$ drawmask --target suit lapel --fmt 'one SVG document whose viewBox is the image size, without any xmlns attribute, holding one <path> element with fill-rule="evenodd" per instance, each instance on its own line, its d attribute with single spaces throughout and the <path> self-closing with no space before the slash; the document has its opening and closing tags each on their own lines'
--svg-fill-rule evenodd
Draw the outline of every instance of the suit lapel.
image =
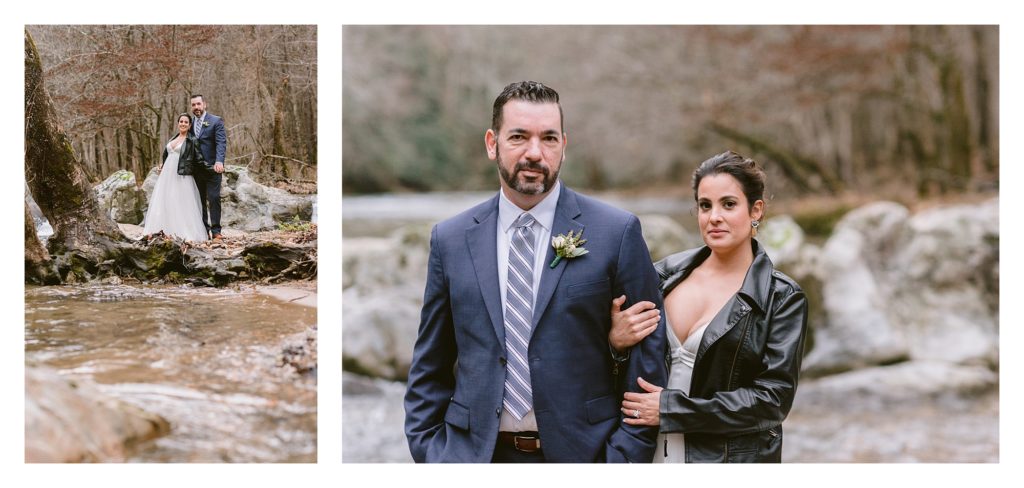
<svg viewBox="0 0 1024 488">
<path fill-rule="evenodd" d="M 562 259 L 554 269 L 548 266 L 555 256 L 554 249 L 549 242 L 541 244 L 546 251 L 546 257 L 543 263 L 542 275 L 534 309 L 531 329 L 531 333 L 535 330 L 555 291 L 562 275 L 567 266 L 571 265 L 571 259 Z M 563 186 L 556 210 L 552 228 L 551 236 L 554 237 L 560 234 L 567 234 L 570 230 L 577 234 L 583 232 L 585 226 L 575 220 L 581 213 L 577 202 L 575 193 Z"/>
<path fill-rule="evenodd" d="M 470 254 L 483 300 L 499 343 L 504 344 L 505 336 L 498 277 L 497 252 L 497 212 L 498 197 L 496 196 L 474 217 L 476 224 L 466 229 L 467 244 Z"/>
</svg>

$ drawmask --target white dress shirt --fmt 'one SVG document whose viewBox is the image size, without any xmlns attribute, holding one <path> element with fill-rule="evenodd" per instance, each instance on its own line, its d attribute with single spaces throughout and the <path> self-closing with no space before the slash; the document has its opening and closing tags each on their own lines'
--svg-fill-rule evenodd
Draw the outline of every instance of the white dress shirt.
<svg viewBox="0 0 1024 488">
<path fill-rule="evenodd" d="M 532 228 L 535 235 L 533 274 L 533 306 L 536 307 L 537 295 L 547 254 L 547 250 L 550 244 L 554 218 L 561 187 L 560 182 L 556 180 L 555 186 L 544 199 L 528 211 L 536 221 Z M 499 192 L 497 236 L 497 256 L 499 285 L 503 317 L 506 309 L 506 291 L 508 268 L 508 257 L 515 221 L 526 211 L 518 207 L 506 197 L 503 187 Z M 520 421 L 503 408 L 498 431 L 515 432 L 538 430 L 533 408 Z"/>
</svg>

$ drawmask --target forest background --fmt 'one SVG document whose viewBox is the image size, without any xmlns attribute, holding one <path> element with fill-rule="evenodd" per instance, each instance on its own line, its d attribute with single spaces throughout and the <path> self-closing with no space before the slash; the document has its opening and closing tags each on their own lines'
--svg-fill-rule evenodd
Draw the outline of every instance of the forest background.
<svg viewBox="0 0 1024 488">
<path fill-rule="evenodd" d="M 141 180 L 159 162 L 163 146 L 176 132 L 174 121 L 178 114 L 189 111 L 189 95 L 196 93 L 204 95 L 209 111 L 224 118 L 228 141 L 226 164 L 244 165 L 264 183 L 290 183 L 289 190 L 303 185 L 308 192 L 315 192 L 317 153 L 317 52 L 316 25 L 258 25 L 236 26 L 194 25 L 31 25 L 26 27 L 33 37 L 41 57 L 47 89 L 83 168 L 93 182 L 99 182 L 119 169 L 131 170 Z"/>
<path fill-rule="evenodd" d="M 344 194 L 387 192 L 492 189 L 494 168 L 483 158 L 482 142 L 494 96 L 509 82 L 530 78 L 547 84 L 561 93 L 569 144 L 562 176 L 570 186 L 592 190 L 688 188 L 691 171 L 706 158 L 730 148 L 765 164 L 774 193 L 788 196 L 869 193 L 905 201 L 947 194 L 996 190 L 998 185 L 999 27 L 995 26 L 401 26 L 368 29 L 356 26 L 344 29 Z"/>
</svg>

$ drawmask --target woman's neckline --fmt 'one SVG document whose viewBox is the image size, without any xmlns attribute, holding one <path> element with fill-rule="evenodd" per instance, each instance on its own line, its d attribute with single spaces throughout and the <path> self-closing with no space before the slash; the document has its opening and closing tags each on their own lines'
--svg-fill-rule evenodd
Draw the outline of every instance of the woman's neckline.
<svg viewBox="0 0 1024 488">
<path fill-rule="evenodd" d="M 179 144 L 175 145 L 174 144 L 174 140 L 177 140 L 178 137 L 174 137 L 176 138 L 171 141 L 171 148 L 175 150 L 179 150 L 184 143 L 186 138 L 187 137 L 183 137 L 181 142 Z M 180 138 L 180 133 L 179 136 Z"/>
</svg>

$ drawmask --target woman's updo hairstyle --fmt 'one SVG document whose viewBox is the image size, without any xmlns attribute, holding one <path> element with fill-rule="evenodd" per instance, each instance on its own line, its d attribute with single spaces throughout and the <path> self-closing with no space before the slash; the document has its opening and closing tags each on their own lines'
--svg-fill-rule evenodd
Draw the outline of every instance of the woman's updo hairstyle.
<svg viewBox="0 0 1024 488">
<path fill-rule="evenodd" d="M 763 199 L 766 176 L 764 172 L 754 160 L 742 156 L 732 151 L 728 151 L 709 158 L 699 165 L 693 175 L 692 186 L 695 200 L 697 200 L 697 191 L 700 181 L 705 177 L 724 173 L 732 176 L 738 181 L 748 202 L 748 210 L 753 208 L 753 203 Z"/>
</svg>

